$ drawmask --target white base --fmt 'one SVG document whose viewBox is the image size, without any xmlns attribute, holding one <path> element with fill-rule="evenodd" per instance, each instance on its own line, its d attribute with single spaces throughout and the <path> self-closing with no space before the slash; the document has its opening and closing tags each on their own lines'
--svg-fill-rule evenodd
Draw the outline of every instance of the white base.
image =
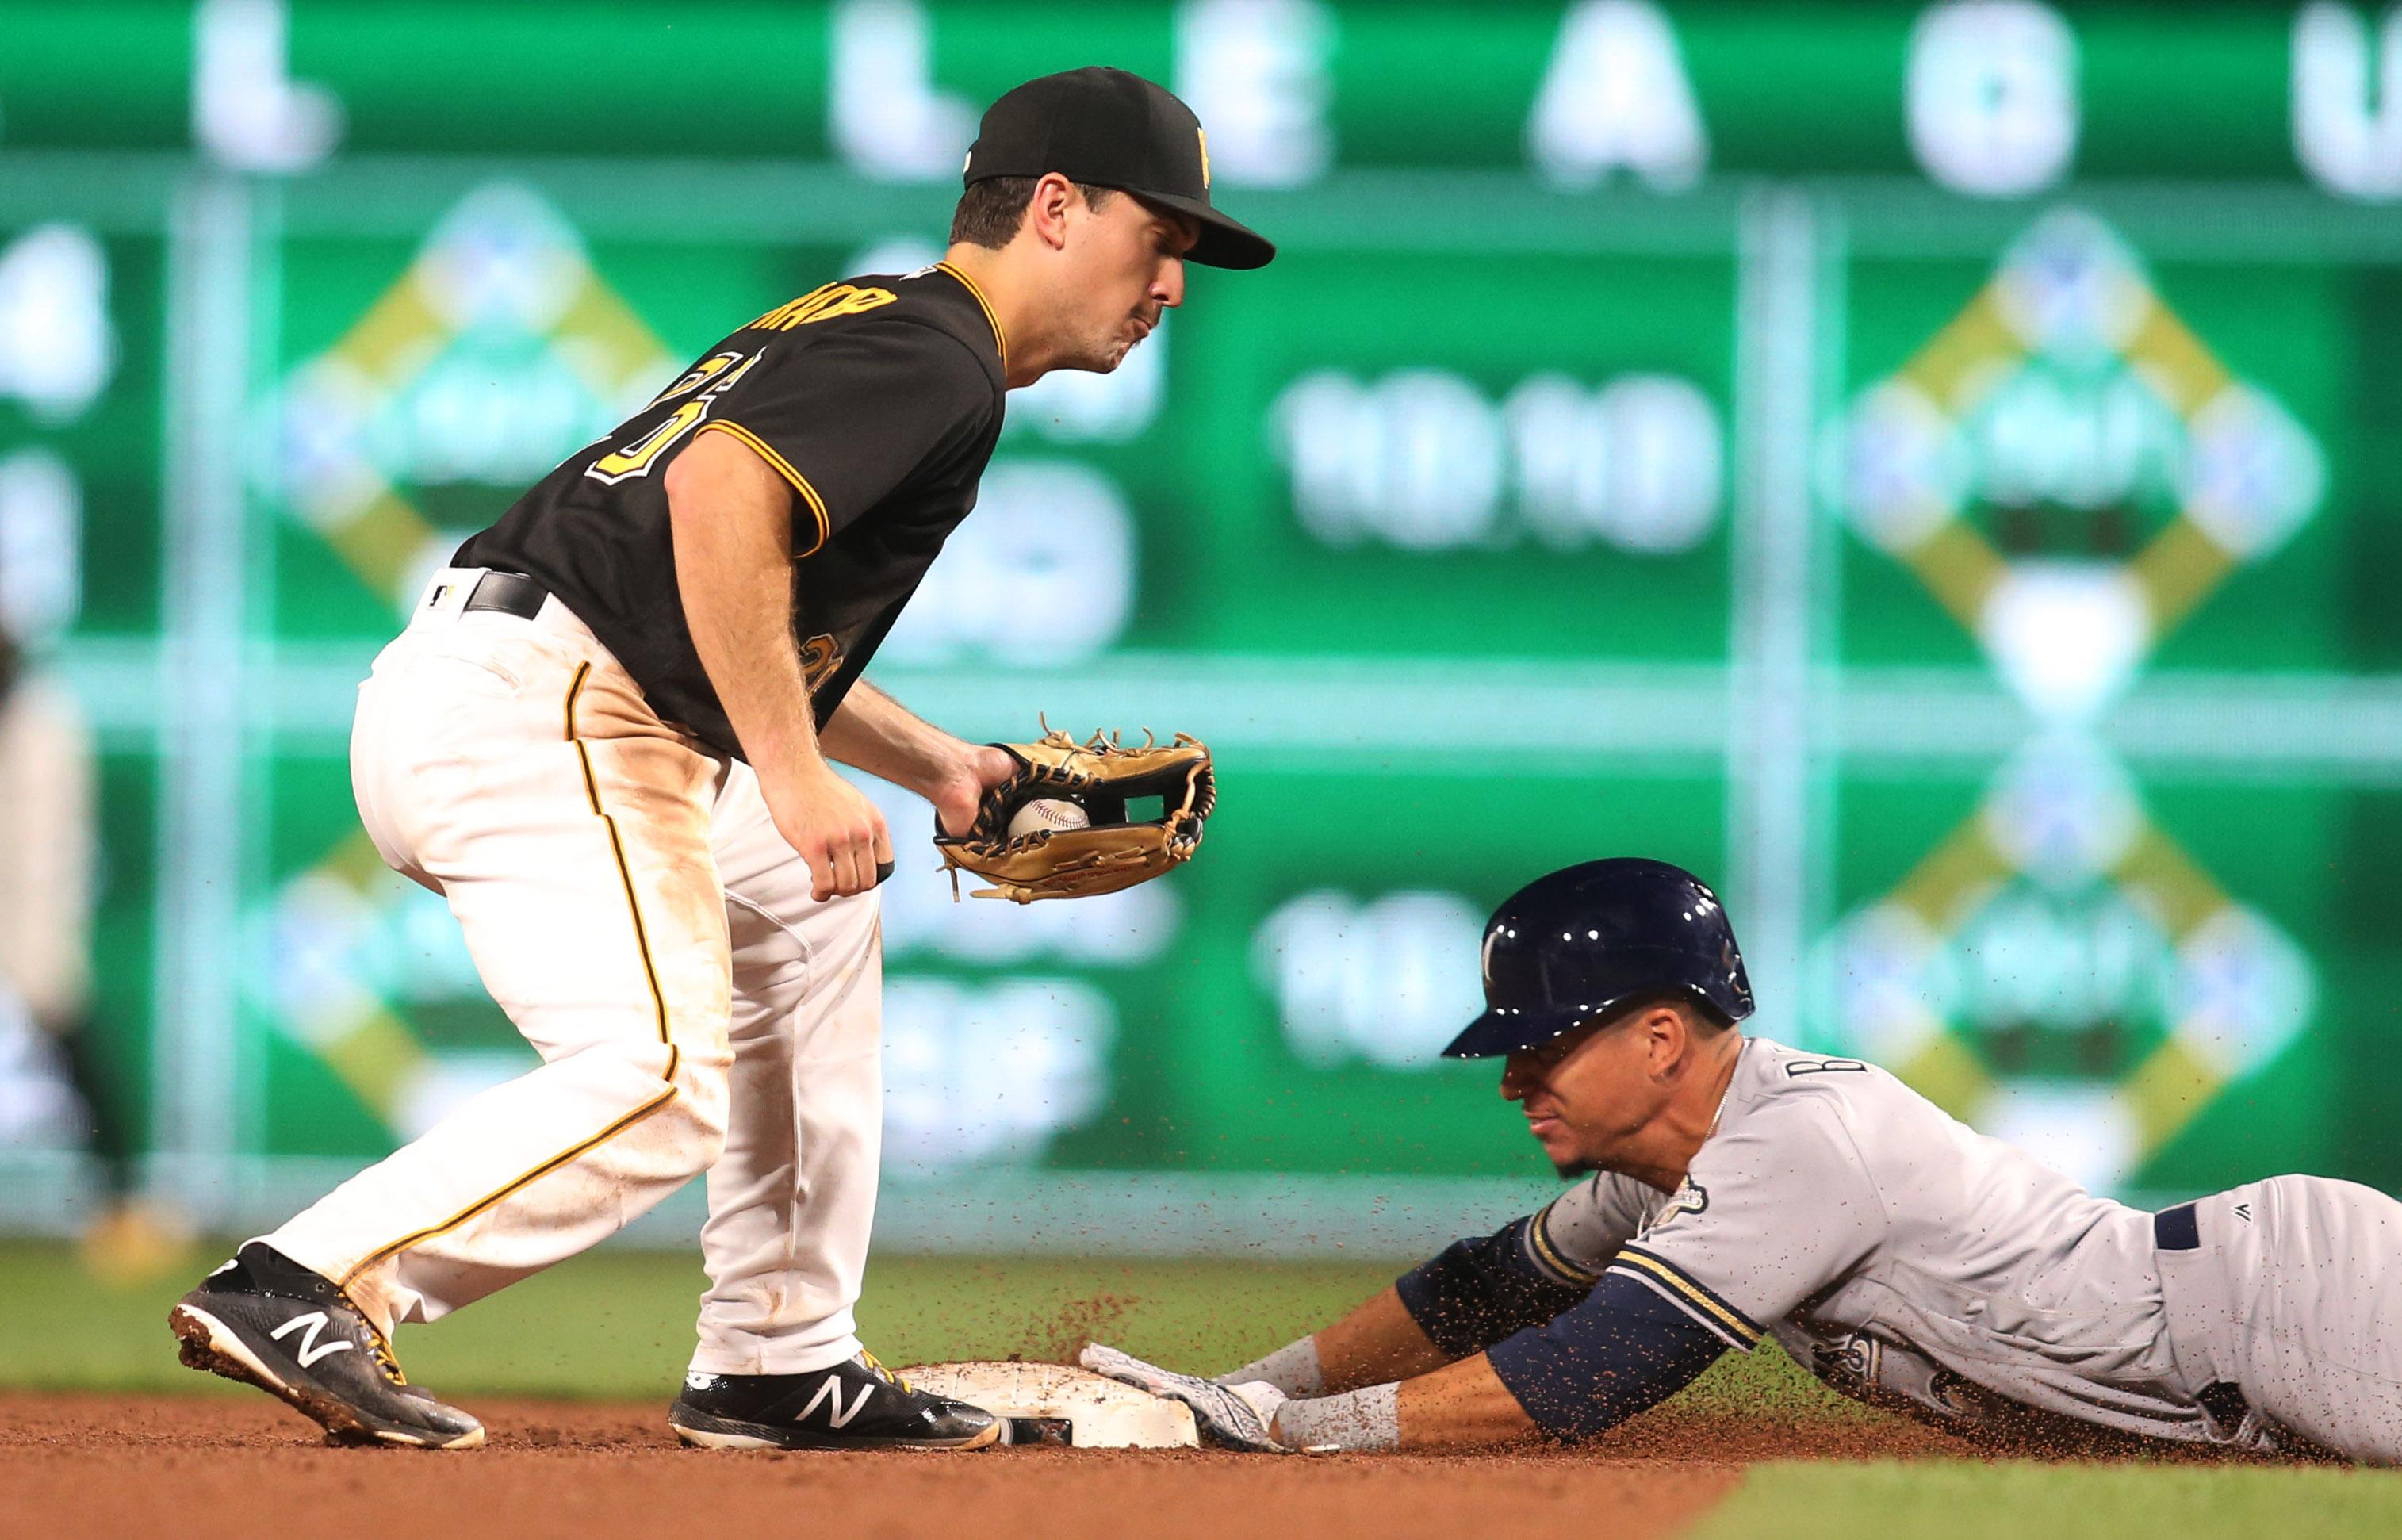
<svg viewBox="0 0 2402 1540">
<path fill-rule="evenodd" d="M 1079 1448 L 1197 1448 L 1197 1432 L 1191 1409 L 1076 1368 L 1043 1363 L 969 1362 L 922 1366 L 896 1371 L 917 1387 L 978 1406 L 1004 1420 L 1004 1443 L 1064 1442 Z"/>
</svg>

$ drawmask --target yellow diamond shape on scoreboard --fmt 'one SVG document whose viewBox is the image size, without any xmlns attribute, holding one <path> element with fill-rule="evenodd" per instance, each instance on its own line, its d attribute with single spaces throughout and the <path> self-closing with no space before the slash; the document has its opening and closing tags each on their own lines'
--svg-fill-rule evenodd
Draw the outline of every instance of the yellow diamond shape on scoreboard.
<svg viewBox="0 0 2402 1540">
<path fill-rule="evenodd" d="M 424 569 L 447 556 L 451 544 L 401 488 L 451 483 L 521 488 L 641 405 L 675 365 L 662 343 L 592 268 L 573 230 L 536 194 L 498 183 L 471 192 L 431 230 L 405 272 L 324 351 L 292 369 L 278 396 L 275 477 L 290 510 L 321 535 L 367 587 L 407 604 Z M 316 1055 L 388 1127 L 407 1134 L 407 1106 L 445 1066 L 402 1012 L 348 965 L 338 969 L 285 969 L 259 983 L 282 1032 Z M 363 834 L 353 833 L 286 883 L 262 913 L 290 951 L 338 956 L 422 896 L 392 881 Z"/>
<path fill-rule="evenodd" d="M 2117 761 L 2085 736 L 2055 732 L 2030 741 L 2001 769 L 1977 805 L 1885 895 L 1850 914 L 1824 942 L 1828 1013 L 1844 1029 L 1846 1048 L 1880 1061 L 1953 1114 L 1984 1125 L 2010 1087 L 2030 1084 L 1995 1038 L 2009 1024 L 2063 1010 L 2075 1019 L 2050 1023 L 2092 1053 L 2082 1079 L 2118 1086 L 2112 1104 L 2081 1110 L 2091 1126 L 2119 1125 L 2122 1163 L 2132 1167 L 2179 1132 L 2228 1084 L 2265 1066 L 2301 1031 L 2314 1004 L 2315 980 L 2307 956 L 2269 919 L 2229 895 L 2151 819 Z"/>
<path fill-rule="evenodd" d="M 2038 717 L 2088 717 L 2117 695 L 2158 642 L 2238 567 L 2274 553 L 2317 509 L 2326 478 L 2318 446 L 2276 401 L 2231 375 L 2159 296 L 2135 255 L 2098 219 L 2066 211 L 2039 221 L 2006 252 L 1995 273 L 1961 312 L 1898 371 L 1862 394 L 1844 425 L 1839 500 L 1862 536 L 1906 565 L 1983 647 L 2005 681 Z"/>
<path fill-rule="evenodd" d="M 293 513 L 323 536 L 365 584 L 398 599 L 447 543 L 402 488 L 456 482 L 518 488 L 536 480 L 569 452 L 621 421 L 675 365 L 662 343 L 593 269 L 574 231 L 538 194 L 511 184 L 490 184 L 467 195 L 435 227 L 401 277 L 329 349 L 291 370 L 279 395 L 277 478 Z"/>
<path fill-rule="evenodd" d="M 1954 1113 L 2004 1122 L 2025 1090 L 1980 1049 L 1974 1024 L 2057 1008 L 2058 999 L 1980 1000 L 1979 989 L 2026 990 L 2026 975 L 2082 945 L 2089 967 L 2113 947 L 2110 977 L 2088 985 L 2086 1030 L 2135 1031 L 2143 1050 L 2128 1068 L 2106 1039 L 2093 1045 L 2105 1093 L 2078 1093 L 2050 1081 L 2054 1122 L 2118 1129 L 2118 1147 L 2097 1175 L 2121 1176 L 2186 1126 L 2229 1082 L 2262 1066 L 2302 1028 L 2313 1001 L 2309 959 L 2276 926 L 2227 894 L 2159 828 L 2091 726 L 2166 635 L 2240 566 L 2272 555 L 2317 509 L 2326 478 L 2317 445 L 2278 403 L 2233 376 L 2159 296 L 2133 253 L 2092 217 L 2069 211 L 2046 217 L 2015 242 L 1969 304 L 1896 373 L 1862 394 L 1844 426 L 1840 500 L 1861 536 L 1902 562 L 1971 634 L 2040 727 L 1963 821 L 1886 895 L 1851 914 L 1824 943 L 1833 1017 L 1857 1042 Z"/>
</svg>

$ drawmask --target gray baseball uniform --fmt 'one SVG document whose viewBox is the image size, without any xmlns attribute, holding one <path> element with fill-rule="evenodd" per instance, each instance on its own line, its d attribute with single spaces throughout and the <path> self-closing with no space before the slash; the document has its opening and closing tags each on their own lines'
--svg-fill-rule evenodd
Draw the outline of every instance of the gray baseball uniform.
<svg viewBox="0 0 2402 1540">
<path fill-rule="evenodd" d="M 2380 1332 L 2379 1323 L 2402 1317 L 2402 1203 L 2354 1183 L 2279 1176 L 2155 1216 L 2090 1194 L 2017 1148 L 1967 1129 L 1884 1071 L 1854 1060 L 1821 1058 L 1755 1038 L 1746 1043 L 1716 1125 L 1674 1195 L 1606 1173 L 1572 1188 L 1520 1231 L 1525 1261 L 1561 1286 L 1632 1278 L 1731 1345 L 1748 1350 L 1766 1332 L 1841 1391 L 1956 1426 L 2067 1441 L 2094 1427 L 2155 1438 L 2273 1449 L 2312 1446 L 2357 1460 L 2402 1464 L 2402 1332 Z"/>
</svg>

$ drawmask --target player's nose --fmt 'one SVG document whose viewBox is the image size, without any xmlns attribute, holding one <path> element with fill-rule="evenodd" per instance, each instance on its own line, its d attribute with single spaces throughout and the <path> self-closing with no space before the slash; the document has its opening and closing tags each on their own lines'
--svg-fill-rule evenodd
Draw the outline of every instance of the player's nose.
<svg viewBox="0 0 2402 1540">
<path fill-rule="evenodd" d="M 1512 1102 L 1522 1101 L 1539 1078 L 1530 1054 L 1512 1053 L 1506 1057 L 1498 1089 L 1503 1099 Z"/>
<path fill-rule="evenodd" d="M 1180 307 L 1184 296 L 1185 282 L 1185 264 L 1180 256 L 1167 256 L 1163 259 L 1160 269 L 1153 282 L 1152 296 L 1162 307 L 1170 309 Z"/>
</svg>

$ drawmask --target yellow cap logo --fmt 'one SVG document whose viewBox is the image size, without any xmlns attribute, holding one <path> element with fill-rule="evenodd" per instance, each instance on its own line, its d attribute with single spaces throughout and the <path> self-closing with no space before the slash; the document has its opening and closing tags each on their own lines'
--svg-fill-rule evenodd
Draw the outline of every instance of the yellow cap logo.
<svg viewBox="0 0 2402 1540">
<path fill-rule="evenodd" d="M 1210 186 L 1210 174 L 1206 135 L 1206 131 L 1196 127 L 1196 137 L 1199 143 L 1201 160 L 1201 174 L 1205 193 Z"/>
</svg>

